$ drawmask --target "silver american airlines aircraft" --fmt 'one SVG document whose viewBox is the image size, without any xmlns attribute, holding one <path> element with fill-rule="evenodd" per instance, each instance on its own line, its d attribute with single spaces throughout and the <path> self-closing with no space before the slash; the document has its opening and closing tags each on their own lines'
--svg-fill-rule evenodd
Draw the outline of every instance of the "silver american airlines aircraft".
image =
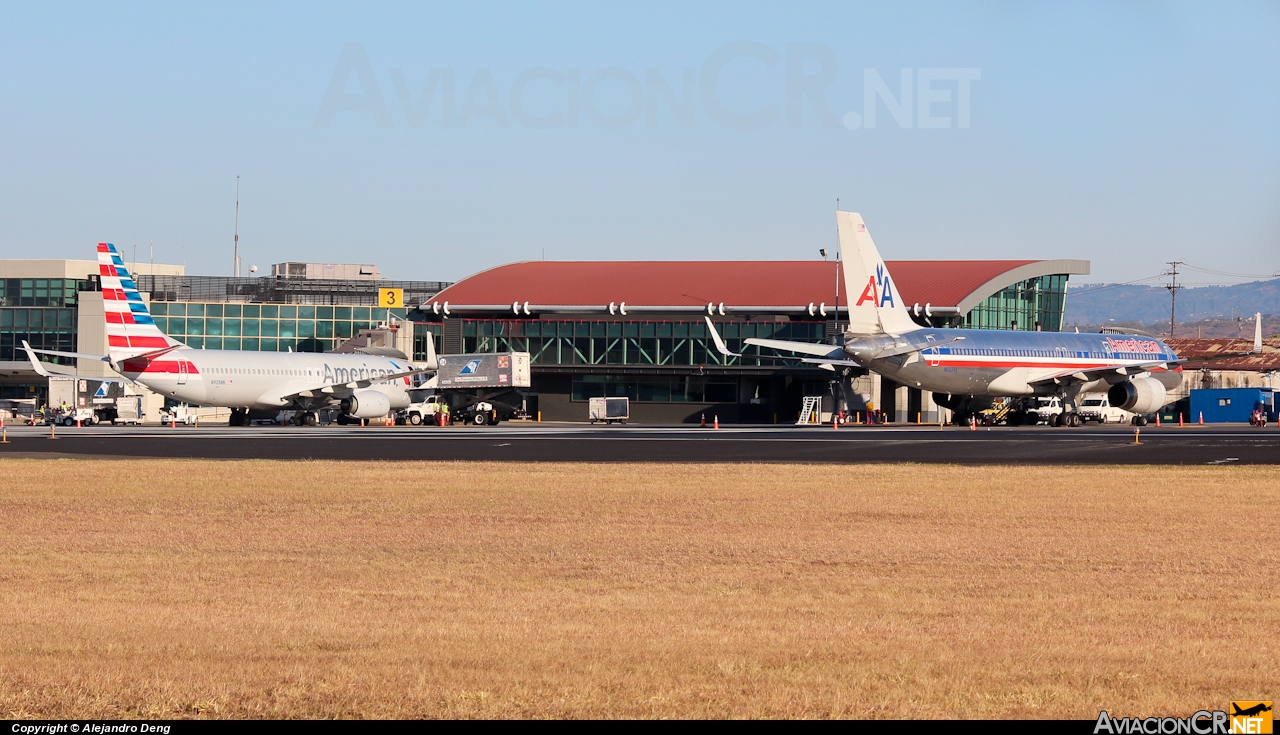
<svg viewBox="0 0 1280 735">
<path fill-rule="evenodd" d="M 248 425 L 248 410 L 296 410 L 294 421 L 300 425 L 316 425 L 318 409 L 335 406 L 352 418 L 376 418 L 410 405 L 411 376 L 436 370 L 434 350 L 428 339 L 428 361 L 416 365 L 408 360 L 369 354 L 330 354 L 193 349 L 163 334 L 154 322 L 115 246 L 101 242 L 97 247 L 109 352 L 106 356 L 32 349 L 26 342 L 22 343 L 37 373 L 47 374 L 35 353 L 107 362 L 116 372 L 160 394 L 189 404 L 232 408 L 232 425 Z"/>
<path fill-rule="evenodd" d="M 862 367 L 909 386 L 933 392 L 936 403 L 955 410 L 971 397 L 1060 396 L 1065 410 L 1054 419 L 1054 425 L 1079 425 L 1078 397 L 1085 394 L 1106 393 L 1111 404 L 1140 415 L 1135 422 L 1146 423 L 1142 416 L 1164 406 L 1167 392 L 1181 384 L 1181 361 L 1170 347 L 1158 339 L 1126 335 L 990 330 L 924 328 L 913 321 L 859 213 L 837 212 L 837 221 L 844 276 L 851 296 L 860 293 L 849 310 L 849 323 L 840 346 L 754 338 L 745 339 L 747 344 L 808 355 L 803 361 L 822 365 Z M 733 356 L 711 324 L 707 321 L 719 352 Z"/>
</svg>

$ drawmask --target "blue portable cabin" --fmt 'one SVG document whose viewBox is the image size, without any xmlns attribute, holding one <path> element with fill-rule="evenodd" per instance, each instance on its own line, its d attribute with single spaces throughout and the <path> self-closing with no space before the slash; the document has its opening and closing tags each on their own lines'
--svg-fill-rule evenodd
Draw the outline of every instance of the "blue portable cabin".
<svg viewBox="0 0 1280 735">
<path fill-rule="evenodd" d="M 1190 422 L 1197 422 L 1202 414 L 1205 423 L 1247 423 L 1254 409 L 1260 405 L 1267 409 L 1271 408 L 1269 399 L 1271 391 L 1263 388 L 1224 388 L 1222 389 L 1193 389 L 1190 393 Z"/>
</svg>

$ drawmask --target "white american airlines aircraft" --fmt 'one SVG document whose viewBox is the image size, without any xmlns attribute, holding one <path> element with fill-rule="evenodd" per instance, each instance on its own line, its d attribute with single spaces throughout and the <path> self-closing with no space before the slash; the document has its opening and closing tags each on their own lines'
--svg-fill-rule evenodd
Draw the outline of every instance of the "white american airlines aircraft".
<svg viewBox="0 0 1280 735">
<path fill-rule="evenodd" d="M 850 295 L 861 293 L 849 310 L 849 323 L 841 346 L 752 338 L 746 344 L 810 355 L 802 361 L 827 366 L 859 366 L 904 384 L 933 392 L 936 403 L 955 410 L 971 396 L 1000 397 L 1060 396 L 1066 409 L 1053 424 L 1079 425 L 1077 402 L 1079 395 L 1106 392 L 1112 405 L 1140 415 L 1155 411 L 1165 405 L 1167 391 L 1181 385 L 1181 361 L 1171 348 L 1158 339 L 1126 335 L 990 330 L 924 328 L 913 321 L 859 213 L 837 212 L 837 224 L 844 276 Z M 736 356 L 726 346 L 707 318 L 717 349 L 726 356 Z"/>
<path fill-rule="evenodd" d="M 248 410 L 294 410 L 296 424 L 315 425 L 318 409 L 334 406 L 353 418 L 375 418 L 410 405 L 411 376 L 436 370 L 434 350 L 429 341 L 426 365 L 378 355 L 192 349 L 164 334 L 157 327 L 114 245 L 101 243 L 97 247 L 109 350 L 106 356 L 32 349 L 25 341 L 23 345 L 37 372 L 48 375 L 35 353 L 107 362 L 116 372 L 160 394 L 185 403 L 232 408 L 231 425 L 248 425 Z"/>
</svg>

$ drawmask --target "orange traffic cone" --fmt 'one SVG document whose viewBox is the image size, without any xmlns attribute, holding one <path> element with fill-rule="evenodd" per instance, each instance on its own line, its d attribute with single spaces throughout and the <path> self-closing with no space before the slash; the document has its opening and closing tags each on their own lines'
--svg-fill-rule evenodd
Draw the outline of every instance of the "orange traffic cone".
<svg viewBox="0 0 1280 735">
<path fill-rule="evenodd" d="M 719 428 L 718 415 L 714 415 L 713 425 L 713 429 L 714 429 L 718 430 Z"/>
<path fill-rule="evenodd" d="M 171 428 L 176 428 L 176 419 L 172 414 L 171 417 Z"/>
<path fill-rule="evenodd" d="M 838 417 L 833 413 L 833 430 L 839 430 L 839 422 Z"/>
<path fill-rule="evenodd" d="M 1198 423 L 1202 426 L 1205 422 L 1204 423 L 1203 411 L 1199 412 L 1199 418 Z"/>
<path fill-rule="evenodd" d="M 971 416 L 969 430 L 975 432 L 977 431 L 976 417 Z"/>
<path fill-rule="evenodd" d="M 703 428 L 707 427 L 706 426 L 705 413 L 701 413 L 701 419 L 700 426 Z"/>
<path fill-rule="evenodd" d="M 1161 426 L 1161 417 L 1159 413 L 1156 414 L 1156 419 L 1155 424 L 1157 427 Z"/>
<path fill-rule="evenodd" d="M 1181 413 L 1179 413 L 1178 418 L 1178 423 L 1179 427 L 1183 427 L 1184 425 L 1184 415 Z"/>
</svg>

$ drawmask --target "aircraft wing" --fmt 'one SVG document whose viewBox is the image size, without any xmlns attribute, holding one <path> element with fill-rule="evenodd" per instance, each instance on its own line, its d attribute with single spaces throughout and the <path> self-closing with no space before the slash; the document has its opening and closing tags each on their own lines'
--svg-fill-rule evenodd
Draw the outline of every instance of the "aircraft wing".
<svg viewBox="0 0 1280 735">
<path fill-rule="evenodd" d="M 284 406 L 296 398 L 335 397 L 344 396 L 355 390 L 367 388 L 376 383 L 391 381 L 423 373 L 434 372 L 436 368 L 426 366 L 354 381 L 339 383 L 335 382 L 318 384 L 294 383 L 289 385 L 278 395 L 263 396 L 262 401 L 266 403 L 277 403 Z"/>
<path fill-rule="evenodd" d="M 839 346 L 758 338 L 749 338 L 745 340 L 747 344 L 800 353 L 820 356 L 834 359 L 820 360 L 806 358 L 801 361 L 822 364 L 834 362 L 838 364 L 854 364 L 844 359 L 843 348 Z M 714 344 L 720 354 L 730 357 L 742 357 L 741 353 L 733 353 L 728 349 L 726 344 L 718 333 L 709 317 L 704 317 Z M 835 359 L 838 354 L 839 359 Z"/>
<path fill-rule="evenodd" d="M 1111 375 L 1128 376 L 1156 370 L 1167 370 L 1172 365 L 1181 363 L 1181 361 L 1147 363 L 1138 365 L 1117 365 L 1105 366 L 1080 370 L 1067 370 L 1059 373 L 1034 380 L 1027 381 L 1031 385 L 1046 385 L 1050 384 L 1059 385 L 1074 383 L 1086 383 L 1101 379 Z"/>
<path fill-rule="evenodd" d="M 747 338 L 744 343 L 768 348 L 841 360 L 845 359 L 844 347 L 835 345 L 756 338 Z"/>
</svg>

